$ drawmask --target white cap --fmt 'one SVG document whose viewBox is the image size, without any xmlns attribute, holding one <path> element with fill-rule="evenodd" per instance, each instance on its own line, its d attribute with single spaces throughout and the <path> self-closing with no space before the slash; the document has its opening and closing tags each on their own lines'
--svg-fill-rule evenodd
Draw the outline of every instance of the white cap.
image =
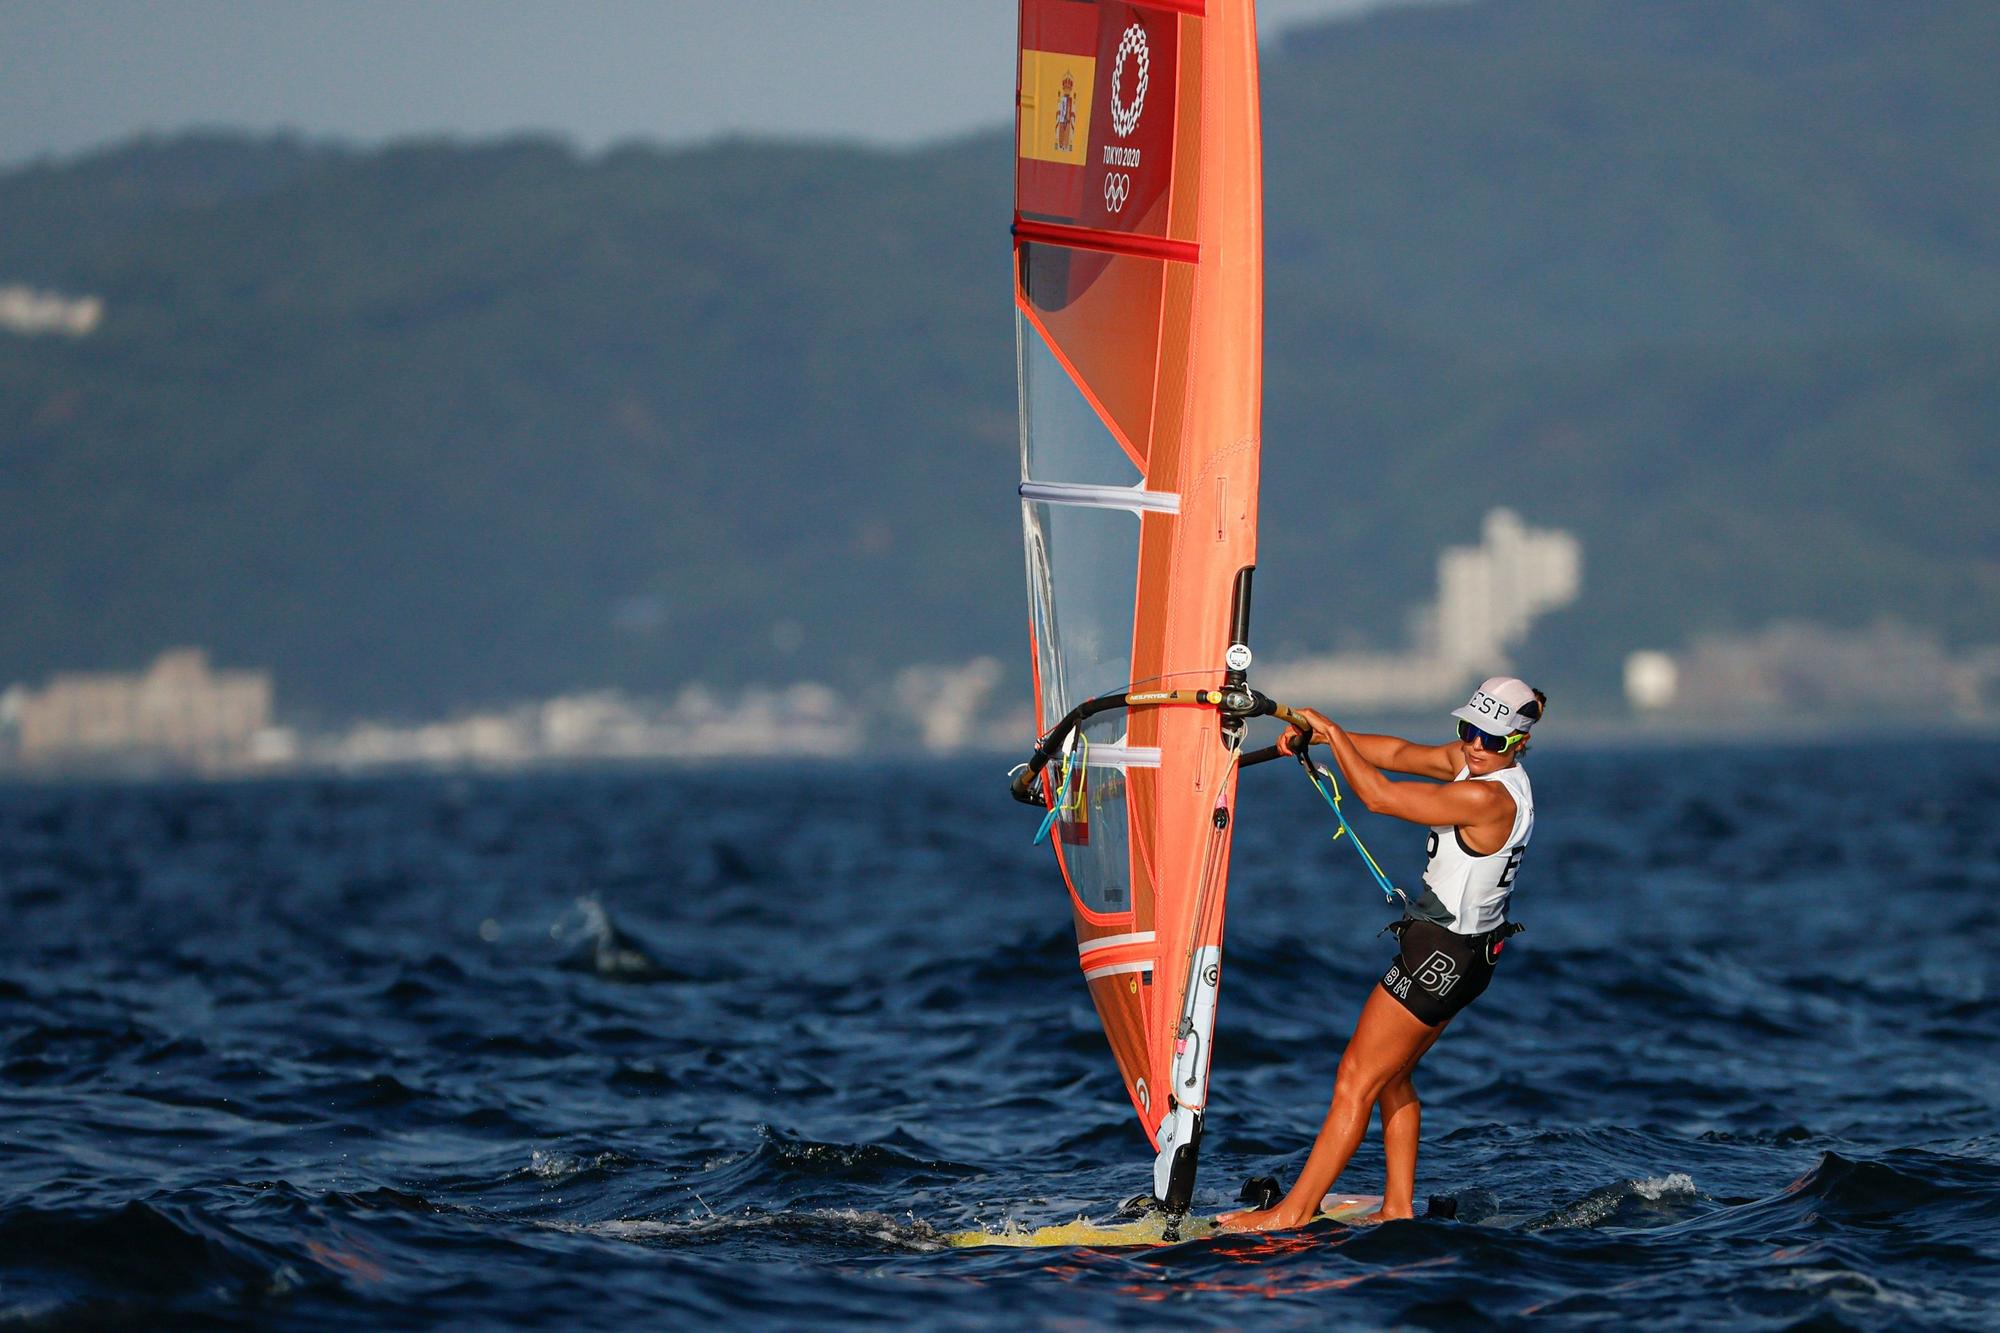
<svg viewBox="0 0 2000 1333">
<path fill-rule="evenodd" d="M 1451 715 L 1491 734 L 1502 736 L 1517 732 L 1527 733 L 1542 714 L 1542 705 L 1532 688 L 1519 678 L 1508 676 L 1497 676 L 1486 679 L 1473 694 L 1468 704 L 1454 711 Z"/>
</svg>

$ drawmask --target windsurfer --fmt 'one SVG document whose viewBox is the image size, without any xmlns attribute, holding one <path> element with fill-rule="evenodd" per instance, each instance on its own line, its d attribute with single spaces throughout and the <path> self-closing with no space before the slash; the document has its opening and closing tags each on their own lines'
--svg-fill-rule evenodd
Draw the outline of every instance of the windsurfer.
<svg viewBox="0 0 2000 1333">
<path fill-rule="evenodd" d="M 1520 765 L 1530 730 L 1545 710 L 1546 696 L 1515 677 L 1486 679 L 1466 706 L 1455 710 L 1459 739 L 1428 747 L 1393 736 L 1351 734 L 1315 710 L 1301 710 L 1313 729 L 1313 741 L 1327 743 L 1350 787 L 1370 810 L 1431 827 L 1424 893 L 1404 919 L 1391 925 L 1400 942 L 1399 955 L 1367 999 L 1339 1065 L 1331 1106 L 1296 1182 L 1276 1207 L 1223 1214 L 1221 1226 L 1238 1230 L 1289 1229 L 1309 1222 L 1357 1149 L 1373 1110 L 1379 1105 L 1387 1166 L 1382 1208 L 1365 1221 L 1411 1218 L 1421 1110 L 1412 1072 L 1454 1016 L 1487 988 L 1506 938 L 1520 929 L 1505 918 L 1514 878 L 1533 827 L 1533 800 L 1527 773 Z M 1383 770 L 1442 781 L 1439 785 L 1390 780 Z"/>
</svg>

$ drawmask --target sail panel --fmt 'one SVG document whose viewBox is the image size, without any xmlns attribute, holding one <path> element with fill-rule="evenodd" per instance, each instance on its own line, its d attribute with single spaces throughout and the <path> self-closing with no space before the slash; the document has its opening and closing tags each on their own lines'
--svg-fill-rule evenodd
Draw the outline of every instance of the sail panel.
<svg viewBox="0 0 2000 1333">
<path fill-rule="evenodd" d="M 1135 688 L 1188 689 L 1221 685 L 1237 574 L 1254 562 L 1261 349 L 1261 237 L 1254 15 L 1250 0 L 1137 4 L 1106 0 L 1022 0 L 1016 195 L 1016 307 L 1022 414 L 1023 499 L 1039 724 L 1045 730 L 1082 700 Z M 1112 711 L 1089 720 L 1073 758 L 1072 802 L 1051 823 L 1088 987 L 1142 1127 L 1162 1145 L 1186 1127 L 1162 1125 L 1173 1110 L 1205 1105 L 1207 1051 L 1219 975 L 1234 759 L 1214 708 L 1161 705 Z M 1148 501 L 1120 509 L 1120 487 Z"/>
<path fill-rule="evenodd" d="M 1021 11 L 1021 57 L 1018 101 L 1017 212 L 1038 220 L 1150 236 L 1166 236 L 1180 87 L 1177 77 L 1183 20 L 1151 6 L 1083 0 L 1023 0 Z"/>
<path fill-rule="evenodd" d="M 1021 247 L 1023 313 L 1046 339 L 1052 355 L 1065 366 L 1135 467 L 1144 468 L 1153 419 L 1154 396 L 1161 341 L 1160 314 L 1168 264 L 1156 259 L 1099 253 L 1037 243 Z"/>
</svg>

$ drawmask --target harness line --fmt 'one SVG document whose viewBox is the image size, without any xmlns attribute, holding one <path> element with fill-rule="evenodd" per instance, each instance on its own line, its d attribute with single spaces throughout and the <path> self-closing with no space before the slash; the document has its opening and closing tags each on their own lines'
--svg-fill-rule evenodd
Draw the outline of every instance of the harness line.
<svg viewBox="0 0 2000 1333">
<path fill-rule="evenodd" d="M 1340 827 L 1331 840 L 1338 841 L 1343 835 L 1347 836 L 1389 902 L 1400 900 L 1409 908 L 1410 901 L 1405 893 L 1391 882 L 1344 816 L 1341 790 L 1333 772 L 1313 761 L 1302 750 L 1299 757 L 1306 775 L 1332 811 Z"/>
<path fill-rule="evenodd" d="M 1058 818 L 1066 813 L 1073 816 L 1082 812 L 1085 795 L 1082 781 L 1087 764 L 1088 741 L 1079 728 L 1065 741 L 1058 782 L 1053 800 L 1033 841 L 1036 846 L 1045 841 Z"/>
</svg>

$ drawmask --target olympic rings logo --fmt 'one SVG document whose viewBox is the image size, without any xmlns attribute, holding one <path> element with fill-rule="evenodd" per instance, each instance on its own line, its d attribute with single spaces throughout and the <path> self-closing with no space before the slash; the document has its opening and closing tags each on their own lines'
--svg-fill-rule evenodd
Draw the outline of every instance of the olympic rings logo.
<svg viewBox="0 0 2000 1333">
<path fill-rule="evenodd" d="M 1124 33 L 1116 55 L 1110 88 L 1112 129 L 1121 138 L 1127 137 L 1135 130 L 1141 116 L 1148 87 L 1150 60 L 1149 49 L 1145 31 L 1140 24 L 1134 23 Z M 1129 106 L 1122 101 L 1121 85 L 1127 59 L 1134 56 L 1137 64 L 1137 81 L 1133 99 Z"/>
<path fill-rule="evenodd" d="M 1132 185 L 1130 174 L 1122 173 L 1107 173 L 1104 180 L 1103 195 L 1107 213 L 1117 214 L 1121 212 L 1131 195 Z"/>
</svg>

